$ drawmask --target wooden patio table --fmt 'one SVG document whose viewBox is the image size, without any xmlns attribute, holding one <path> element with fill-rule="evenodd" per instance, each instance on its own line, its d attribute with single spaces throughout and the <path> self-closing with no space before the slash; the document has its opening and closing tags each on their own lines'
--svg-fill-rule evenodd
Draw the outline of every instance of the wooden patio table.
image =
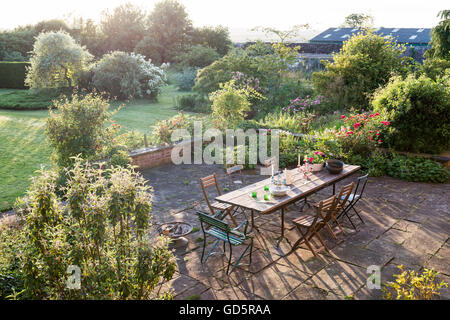
<svg viewBox="0 0 450 320">
<path fill-rule="evenodd" d="M 269 194 L 269 191 L 264 190 L 265 185 L 270 186 L 271 177 L 242 188 L 227 193 L 217 197 L 214 199 L 217 201 L 246 209 L 251 211 L 251 226 L 256 229 L 254 222 L 254 212 L 261 214 L 269 214 L 279 210 L 281 211 L 281 239 L 284 238 L 284 210 L 286 206 L 293 203 L 306 198 L 316 192 L 333 184 L 333 194 L 335 194 L 335 184 L 356 172 L 360 169 L 360 166 L 346 164 L 340 174 L 331 174 L 324 168 L 322 171 L 308 174 L 308 179 L 305 179 L 303 174 L 297 168 L 290 170 L 292 183 L 289 190 L 285 196 L 278 197 L 270 196 L 268 201 L 264 201 L 264 194 Z M 251 193 L 257 191 L 257 199 L 253 198 Z"/>
</svg>

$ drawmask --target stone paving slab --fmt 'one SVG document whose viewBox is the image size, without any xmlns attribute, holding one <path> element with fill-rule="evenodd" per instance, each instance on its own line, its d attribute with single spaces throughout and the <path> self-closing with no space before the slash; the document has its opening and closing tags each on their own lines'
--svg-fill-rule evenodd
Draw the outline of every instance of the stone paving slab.
<svg viewBox="0 0 450 320">
<path fill-rule="evenodd" d="M 438 278 L 450 283 L 450 246 L 449 242 L 450 228 L 450 184 L 411 183 L 388 177 L 369 178 L 363 199 L 356 206 L 365 223 L 353 215 L 352 220 L 358 231 L 353 231 L 349 222 L 343 219 L 346 235 L 341 235 L 335 241 L 326 230 L 320 231 L 330 252 L 314 257 L 304 245 L 292 252 L 291 247 L 300 236 L 290 221 L 300 214 L 302 203 L 290 206 L 286 211 L 285 238 L 281 242 L 277 240 L 280 234 L 280 213 L 254 217 L 257 230 L 253 230 L 255 247 L 251 265 L 240 265 L 230 276 L 225 273 L 229 251 L 218 247 L 213 255 L 204 264 L 200 263 L 203 244 L 203 236 L 195 210 L 208 211 L 199 182 L 199 178 L 216 172 L 221 189 L 232 190 L 241 187 L 230 182 L 221 165 L 167 165 L 143 171 L 144 176 L 154 188 L 153 212 L 155 224 L 171 221 L 186 221 L 193 225 L 194 231 L 187 236 L 189 246 L 176 249 L 178 271 L 172 280 L 164 285 L 173 287 L 175 299 L 294 299 L 298 300 L 309 299 L 318 300 L 333 299 L 382 299 L 382 290 L 368 290 L 366 283 L 368 276 L 367 267 L 373 265 L 381 267 L 381 280 L 383 284 L 394 279 L 393 274 L 399 273 L 398 265 L 403 264 L 405 268 L 422 272 L 424 268 L 433 268 L 440 272 Z M 243 172 L 244 185 L 265 179 L 255 171 Z M 333 190 L 329 186 L 308 198 L 308 202 L 316 202 L 329 196 Z M 344 180 L 336 185 L 336 190 L 355 179 L 357 175 Z M 236 246 L 233 250 L 233 259 L 239 256 L 244 248 Z M 442 289 L 441 299 L 450 299 L 450 289 Z M 241 262 L 249 264 L 248 252 Z M 215 198 L 214 192 L 208 192 L 209 199 Z M 236 217 L 240 221 L 246 217 L 241 214 Z M 212 238 L 207 237 L 207 243 L 211 245 Z M 306 205 L 304 211 L 310 210 Z"/>
</svg>

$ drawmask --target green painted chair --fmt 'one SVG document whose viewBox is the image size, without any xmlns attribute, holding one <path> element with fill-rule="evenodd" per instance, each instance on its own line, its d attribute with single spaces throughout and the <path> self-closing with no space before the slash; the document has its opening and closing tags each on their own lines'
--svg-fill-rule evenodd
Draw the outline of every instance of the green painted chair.
<svg viewBox="0 0 450 320">
<path fill-rule="evenodd" d="M 209 257 L 217 246 L 219 242 L 223 241 L 223 247 L 225 252 L 227 242 L 229 244 L 230 252 L 226 273 L 231 274 L 238 265 L 241 260 L 248 250 L 250 249 L 249 260 L 249 264 L 251 264 L 253 247 L 253 236 L 248 234 L 247 233 L 248 221 L 245 220 L 235 228 L 231 228 L 229 224 L 217 218 L 217 214 L 212 216 L 200 211 L 197 211 L 204 237 L 203 249 L 201 259 L 201 263 L 204 263 Z M 235 262 L 230 270 L 232 255 L 232 250 L 233 246 L 245 245 L 245 240 L 249 240 L 249 243 L 246 248 L 240 256 Z M 206 240 L 206 236 L 209 235 L 217 239 L 209 250 L 205 258 Z M 244 226 L 243 232 L 238 230 Z"/>
</svg>

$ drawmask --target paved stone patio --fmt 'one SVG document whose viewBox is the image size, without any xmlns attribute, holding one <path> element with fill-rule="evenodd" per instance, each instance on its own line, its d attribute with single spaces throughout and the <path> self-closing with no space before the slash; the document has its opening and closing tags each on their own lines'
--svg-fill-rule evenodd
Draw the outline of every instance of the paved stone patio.
<svg viewBox="0 0 450 320">
<path fill-rule="evenodd" d="M 187 236 L 189 242 L 187 246 L 175 250 L 179 270 L 168 284 L 174 289 L 175 299 L 381 299 L 381 290 L 371 290 L 366 287 L 368 265 L 381 266 L 381 282 L 393 281 L 393 273 L 398 273 L 397 265 L 402 264 L 407 268 L 419 271 L 432 267 L 441 273 L 438 277 L 450 284 L 450 225 L 449 220 L 450 184 L 411 183 L 387 177 L 370 178 L 363 199 L 356 205 L 366 224 L 360 223 L 357 218 L 353 219 L 358 231 L 353 231 L 344 221 L 346 236 L 340 235 L 336 241 L 324 230 L 322 234 L 330 251 L 316 258 L 308 250 L 301 248 L 289 254 L 292 244 L 300 237 L 290 221 L 298 215 L 301 206 L 290 206 L 286 213 L 286 239 L 277 245 L 277 238 L 280 233 L 280 216 L 278 212 L 264 216 L 257 216 L 255 223 L 260 229 L 254 232 L 255 241 L 252 264 L 239 266 L 229 277 L 225 273 L 227 260 L 220 247 L 204 264 L 200 263 L 203 237 L 195 211 L 199 209 L 208 212 L 198 179 L 214 172 L 218 175 L 219 187 L 232 190 L 242 186 L 234 184 L 226 177 L 222 166 L 210 165 L 167 165 L 143 171 L 144 176 L 154 188 L 153 210 L 154 222 L 185 221 L 195 226 L 193 232 Z M 256 170 L 243 175 L 244 185 L 258 181 L 262 178 Z M 315 194 L 310 200 L 317 201 L 330 195 L 332 191 L 330 186 Z M 441 292 L 441 299 L 450 299 L 450 290 L 443 288 Z M 358 173 L 337 184 L 337 191 L 341 185 L 348 183 L 357 177 Z M 244 248 L 234 247 L 232 256 L 238 256 Z M 248 264 L 248 255 L 241 261 Z M 212 192 L 209 199 L 215 198 Z"/>
</svg>

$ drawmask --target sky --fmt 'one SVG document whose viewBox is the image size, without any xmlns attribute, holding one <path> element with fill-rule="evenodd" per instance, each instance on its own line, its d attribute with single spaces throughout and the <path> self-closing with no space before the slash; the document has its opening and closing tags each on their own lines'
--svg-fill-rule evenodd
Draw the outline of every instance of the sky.
<svg viewBox="0 0 450 320">
<path fill-rule="evenodd" d="M 430 28 L 438 24 L 437 12 L 448 8 L 449 1 L 442 0 L 305 0 L 181 0 L 195 26 L 210 26 L 223 25 L 229 27 L 232 33 L 241 30 L 250 29 L 258 26 L 273 27 L 284 31 L 295 25 L 309 23 L 311 30 L 321 31 L 330 27 L 336 27 L 341 24 L 346 16 L 351 13 L 365 13 L 373 16 L 375 27 L 399 27 Z M 150 11 L 158 0 L 75 0 L 70 1 L 60 0 L 12 0 L 3 4 L 0 13 L 0 29 L 11 29 L 19 25 L 31 24 L 47 19 L 68 17 L 69 14 L 98 21 L 103 10 L 113 8 L 123 3 L 130 2 Z"/>
</svg>

